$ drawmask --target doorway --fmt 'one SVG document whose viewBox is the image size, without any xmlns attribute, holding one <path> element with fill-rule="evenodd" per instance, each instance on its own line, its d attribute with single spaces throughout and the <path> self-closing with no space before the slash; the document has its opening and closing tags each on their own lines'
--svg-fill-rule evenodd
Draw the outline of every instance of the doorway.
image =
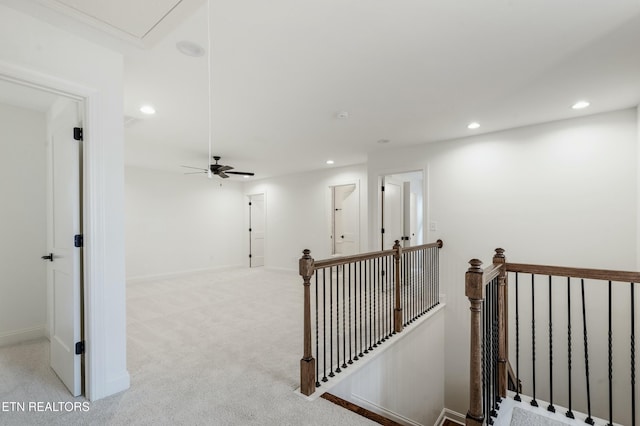
<svg viewBox="0 0 640 426">
<path fill-rule="evenodd" d="M 76 354 L 76 343 L 82 342 L 82 247 L 76 247 L 75 235 L 82 235 L 81 206 L 81 171 L 82 141 L 74 139 L 74 127 L 80 127 L 81 102 L 42 90 L 0 79 L 0 113 L 2 117 L 0 151 L 7 164 L 2 163 L 2 169 L 11 175 L 0 187 L 1 197 L 12 206 L 11 210 L 3 209 L 7 214 L 3 223 L 11 225 L 0 251 L 8 253 L 0 262 L 7 276 L 0 284 L 2 299 L 11 306 L 1 306 L 0 311 L 10 315 L 9 321 L 2 318 L 0 332 L 0 345 L 19 343 L 44 337 L 49 340 L 49 365 L 73 395 L 83 394 L 82 353 Z"/>
<path fill-rule="evenodd" d="M 397 239 L 403 247 L 423 244 L 423 175 L 422 171 L 415 171 L 382 176 L 380 182 L 380 201 L 381 205 L 380 224 L 380 244 L 381 250 L 392 249 Z"/>
<path fill-rule="evenodd" d="M 265 262 L 265 212 L 265 194 L 255 194 L 249 196 L 249 267 L 257 267 L 264 266 Z"/>
<path fill-rule="evenodd" d="M 358 252 L 359 230 L 359 196 L 356 184 L 344 184 L 330 187 L 331 193 L 331 255 L 346 256 L 354 254 Z"/>
</svg>

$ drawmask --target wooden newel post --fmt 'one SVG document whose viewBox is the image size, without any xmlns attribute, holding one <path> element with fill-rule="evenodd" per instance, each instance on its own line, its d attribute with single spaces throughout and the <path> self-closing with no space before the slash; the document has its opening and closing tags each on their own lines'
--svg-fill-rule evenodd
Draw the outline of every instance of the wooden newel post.
<svg viewBox="0 0 640 426">
<path fill-rule="evenodd" d="M 401 332 L 403 329 L 402 316 L 401 295 L 400 268 L 400 264 L 402 249 L 400 245 L 399 240 L 395 240 L 395 243 L 392 250 L 395 250 L 394 256 L 395 268 L 395 297 L 394 320 L 394 332 Z"/>
<path fill-rule="evenodd" d="M 508 304 L 507 286 L 506 259 L 504 253 L 504 249 L 500 248 L 496 248 L 492 263 L 501 265 L 502 267 L 498 276 L 498 368 L 498 392 L 501 397 L 506 397 L 508 382 L 508 342 L 507 338 L 508 334 L 508 310 L 507 312 Z"/>
<path fill-rule="evenodd" d="M 470 302 L 470 388 L 469 386 L 470 397 L 469 410 L 466 416 L 466 425 L 482 425 L 484 420 L 482 400 L 482 306 L 484 298 L 484 291 L 482 262 L 477 259 L 473 259 L 469 262 L 471 266 L 465 274 L 465 294 L 468 298 Z"/>
<path fill-rule="evenodd" d="M 311 328 L 311 312 L 310 289 L 310 280 L 314 273 L 314 260 L 310 255 L 310 250 L 304 249 L 302 258 L 299 261 L 299 272 L 303 279 L 304 291 L 304 350 L 303 357 L 300 362 L 300 373 L 301 393 L 308 396 L 315 392 L 315 369 L 316 361 L 312 355 Z"/>
</svg>

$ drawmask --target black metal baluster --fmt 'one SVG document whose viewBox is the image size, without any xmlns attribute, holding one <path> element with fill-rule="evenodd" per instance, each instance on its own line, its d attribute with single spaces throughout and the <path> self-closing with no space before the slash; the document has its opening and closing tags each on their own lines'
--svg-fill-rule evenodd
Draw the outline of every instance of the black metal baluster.
<svg viewBox="0 0 640 426">
<path fill-rule="evenodd" d="M 572 411 L 572 358 L 571 360 L 572 352 L 572 345 L 571 322 L 571 295 L 570 282 L 571 278 L 567 276 L 567 308 L 568 330 L 568 342 L 568 352 L 567 350 L 568 358 L 568 410 L 566 413 L 566 417 L 574 419 L 575 417 Z"/>
<path fill-rule="evenodd" d="M 327 383 L 328 379 L 326 373 L 326 348 L 327 350 L 326 343 L 326 268 L 322 269 L 323 293 L 323 364 L 324 368 L 322 381 Z"/>
<path fill-rule="evenodd" d="M 387 277 L 388 309 L 389 313 L 388 318 L 389 323 L 388 327 L 389 331 L 389 339 L 393 333 L 393 311 L 394 307 L 393 300 L 393 296 L 395 293 L 395 286 L 394 282 L 395 278 L 394 265 L 395 262 L 391 256 L 387 256 Z"/>
<path fill-rule="evenodd" d="M 374 350 L 372 345 L 373 341 L 373 337 L 372 332 L 373 328 L 372 315 L 373 317 L 372 302 L 372 262 L 370 259 L 368 262 L 368 274 L 367 281 L 369 285 L 368 291 L 369 299 L 369 313 L 368 317 L 369 331 L 369 344 L 368 351 Z M 369 353 L 366 350 L 365 353 Z"/>
<path fill-rule="evenodd" d="M 378 323 L 377 319 L 378 305 L 377 300 L 378 270 L 378 260 L 379 259 L 375 258 L 373 264 L 373 275 L 371 279 L 373 286 L 373 321 L 373 348 L 377 348 L 377 343 L 376 339 L 379 334 L 377 328 Z"/>
<path fill-rule="evenodd" d="M 351 262 L 348 265 L 348 273 L 349 277 L 348 282 L 348 312 L 349 318 L 348 322 L 349 326 L 349 359 L 348 364 L 353 364 L 352 353 L 352 343 L 357 337 L 357 326 L 352 328 L 352 307 L 351 303 L 352 291 L 352 279 Z M 353 337 L 351 334 L 353 330 Z"/>
<path fill-rule="evenodd" d="M 499 393 L 498 376 L 498 343 L 499 339 L 498 328 L 498 278 L 493 279 L 493 281 L 494 312 L 493 319 L 494 353 L 493 357 L 494 367 L 494 396 L 496 404 L 495 405 L 496 409 L 499 409 L 499 403 L 501 402 L 501 398 Z M 496 417 L 498 414 L 496 411 Z"/>
<path fill-rule="evenodd" d="M 531 274 L 531 300 L 532 302 L 531 306 L 532 314 L 532 366 L 533 378 L 532 382 L 533 386 L 533 398 L 530 405 L 537 407 L 538 405 L 536 398 L 536 368 L 535 360 L 536 362 L 535 349 L 535 294 L 534 287 L 535 275 Z"/>
<path fill-rule="evenodd" d="M 553 404 L 553 343 L 552 320 L 552 277 L 553 276 L 549 275 L 548 288 L 548 295 L 549 321 L 548 325 L 549 329 L 549 369 L 550 391 L 550 400 L 548 405 L 547 410 L 551 412 L 556 412 L 555 408 Z"/>
<path fill-rule="evenodd" d="M 493 420 L 489 414 L 491 411 L 491 403 L 490 405 L 491 397 L 491 388 L 490 357 L 489 353 L 490 347 L 490 334 L 489 329 L 490 307 L 490 302 L 489 295 L 490 287 L 487 283 L 485 286 L 485 300 L 483 304 L 483 313 L 484 321 L 482 345 L 483 359 L 483 397 L 484 401 L 487 424 L 493 424 Z"/>
<path fill-rule="evenodd" d="M 514 397 L 514 401 L 521 401 L 521 397 L 519 393 L 520 389 L 519 368 L 519 295 L 518 274 L 516 271 L 515 276 L 515 307 L 516 345 L 516 394 Z"/>
<path fill-rule="evenodd" d="M 335 267 L 336 275 L 336 347 L 337 351 L 336 354 L 337 362 L 337 366 L 335 372 L 340 374 L 341 370 L 339 357 L 340 359 L 340 302 L 339 281 L 340 283 L 339 274 L 339 267 L 337 266 Z"/>
<path fill-rule="evenodd" d="M 635 304 L 634 287 L 634 283 L 630 283 L 631 314 L 631 333 L 630 354 L 631 366 L 630 370 L 631 388 L 631 398 L 632 420 L 632 426 L 636 426 L 636 399 L 635 376 Z"/>
<path fill-rule="evenodd" d="M 439 305 L 439 282 L 440 284 L 439 277 L 439 250 L 438 248 L 434 248 L 435 264 L 436 277 L 435 298 L 435 305 Z"/>
<path fill-rule="evenodd" d="M 494 281 L 492 280 L 489 284 L 489 290 L 488 299 L 490 302 L 489 330 L 490 350 L 490 385 L 491 389 L 490 396 L 491 411 L 490 413 L 491 417 L 497 417 L 496 402 L 497 402 L 496 393 L 497 384 L 496 363 L 495 365 L 496 357 L 496 339 L 495 326 L 496 310 Z"/>
<path fill-rule="evenodd" d="M 318 274 L 316 272 L 315 277 L 315 316 L 316 352 L 316 356 L 319 356 L 319 308 L 318 279 L 319 281 Z M 319 366 L 320 364 L 317 360 L 316 365 L 316 387 L 320 387 L 320 382 L 318 381 L 319 377 Z"/>
<path fill-rule="evenodd" d="M 609 395 L 608 393 L 609 401 L 609 422 L 607 426 L 613 426 L 613 388 L 612 384 L 613 376 L 612 351 L 612 285 L 612 281 L 608 281 L 608 379 Z"/>
<path fill-rule="evenodd" d="M 329 266 L 329 299 L 330 311 L 329 324 L 330 334 L 329 338 L 330 350 L 329 349 L 330 357 L 330 362 L 329 364 L 330 368 L 329 377 L 334 377 L 335 375 L 333 371 L 333 352 L 334 354 L 333 347 L 333 293 L 332 288 L 333 288 L 332 284 L 333 278 L 332 268 Z"/>
<path fill-rule="evenodd" d="M 363 356 L 362 349 L 363 330 L 362 315 L 362 261 L 358 262 L 359 271 L 358 275 L 359 287 L 359 311 L 360 327 L 359 325 L 360 333 L 360 351 L 357 356 L 362 357 Z M 354 357 L 354 361 L 358 359 L 357 357 Z"/>
<path fill-rule="evenodd" d="M 595 423 L 591 416 L 591 409 L 590 386 L 589 374 L 588 353 L 588 341 L 586 319 L 585 301 L 584 284 L 584 279 L 581 279 L 581 290 L 582 308 L 583 330 L 584 349 L 586 382 L 587 398 L 588 417 L 585 419 L 585 423 L 592 425 Z"/>
<path fill-rule="evenodd" d="M 346 296 L 345 298 L 346 286 L 345 266 L 343 263 L 342 268 L 342 301 L 343 335 L 343 360 L 342 369 L 347 368 L 346 359 L 346 315 L 345 306 Z"/>
</svg>

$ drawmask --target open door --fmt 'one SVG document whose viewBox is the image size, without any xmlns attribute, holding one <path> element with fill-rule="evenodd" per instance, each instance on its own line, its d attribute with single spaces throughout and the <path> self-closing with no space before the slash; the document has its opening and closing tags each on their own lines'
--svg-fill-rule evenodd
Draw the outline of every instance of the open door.
<svg viewBox="0 0 640 426">
<path fill-rule="evenodd" d="M 50 363 L 51 367 L 74 396 L 79 396 L 82 392 L 81 355 L 82 344 L 75 345 L 82 341 L 81 305 L 82 301 L 81 284 L 81 172 L 81 141 L 74 139 L 74 127 L 79 127 L 78 103 L 66 99 L 54 106 L 49 123 L 50 128 L 48 146 L 48 184 L 47 193 L 48 215 L 48 253 L 43 257 L 47 262 L 47 280 L 49 299 Z"/>
<path fill-rule="evenodd" d="M 264 266 L 265 223 L 265 199 L 264 194 L 258 194 L 256 195 L 251 195 L 249 203 L 250 213 L 250 223 L 249 227 L 250 235 L 250 267 L 255 267 Z"/>
<path fill-rule="evenodd" d="M 332 202 L 333 224 L 332 237 L 333 249 L 331 254 L 345 256 L 355 254 L 357 250 L 358 230 L 359 223 L 358 218 L 358 192 L 355 184 L 332 186 Z"/>
<path fill-rule="evenodd" d="M 403 242 L 403 192 L 404 188 L 403 183 L 389 176 L 383 177 L 382 194 L 382 250 L 392 249 L 396 240 Z"/>
</svg>

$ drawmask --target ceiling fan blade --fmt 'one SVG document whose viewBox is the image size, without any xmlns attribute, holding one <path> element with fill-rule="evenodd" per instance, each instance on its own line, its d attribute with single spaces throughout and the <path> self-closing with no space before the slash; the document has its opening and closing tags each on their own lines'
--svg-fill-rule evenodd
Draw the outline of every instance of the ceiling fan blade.
<svg viewBox="0 0 640 426">
<path fill-rule="evenodd" d="M 182 173 L 185 175 L 200 174 L 204 174 L 208 172 L 205 171 L 202 171 L 198 172 L 194 172 Z"/>
<path fill-rule="evenodd" d="M 229 178 L 229 176 L 224 172 L 217 172 L 219 173 L 215 173 L 219 176 L 223 178 Z"/>
<path fill-rule="evenodd" d="M 234 168 L 231 166 L 225 165 L 221 165 L 217 170 L 220 172 L 225 172 L 229 170 L 231 170 Z"/>
<path fill-rule="evenodd" d="M 256 175 L 252 172 L 245 172 L 229 171 L 225 173 L 239 175 L 249 176 L 253 176 Z"/>
<path fill-rule="evenodd" d="M 196 167 L 181 165 L 181 167 L 193 169 L 200 170 L 205 172 L 208 170 L 200 167 Z"/>
</svg>

